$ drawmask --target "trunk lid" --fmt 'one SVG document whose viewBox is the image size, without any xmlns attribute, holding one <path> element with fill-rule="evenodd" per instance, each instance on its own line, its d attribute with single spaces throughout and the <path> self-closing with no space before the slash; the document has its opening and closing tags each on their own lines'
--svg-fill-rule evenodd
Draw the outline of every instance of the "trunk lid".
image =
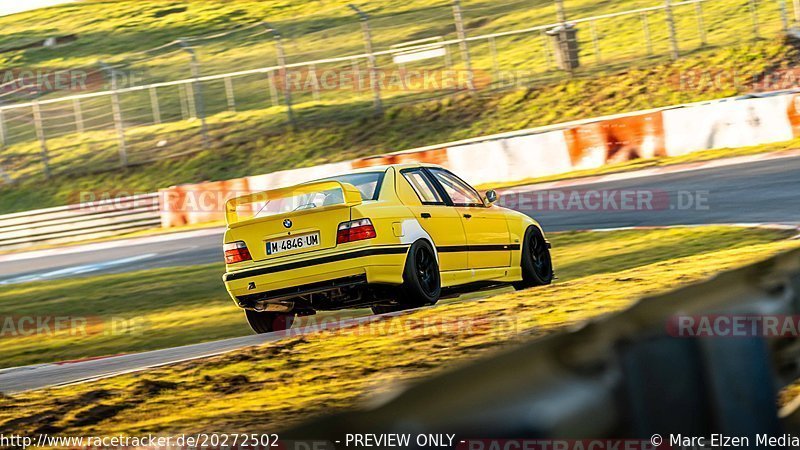
<svg viewBox="0 0 800 450">
<path fill-rule="evenodd" d="M 287 256 L 319 251 L 336 247 L 338 225 L 350 220 L 351 208 L 361 203 L 361 195 L 354 186 L 336 181 L 324 181 L 308 183 L 288 188 L 262 192 L 232 199 L 226 203 L 226 218 L 228 226 L 225 242 L 245 241 L 254 262 L 274 260 Z"/>
</svg>

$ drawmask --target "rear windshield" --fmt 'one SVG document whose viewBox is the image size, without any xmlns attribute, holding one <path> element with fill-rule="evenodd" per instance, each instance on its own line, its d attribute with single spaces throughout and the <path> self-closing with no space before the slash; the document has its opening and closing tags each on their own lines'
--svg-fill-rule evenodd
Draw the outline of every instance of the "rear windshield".
<svg viewBox="0 0 800 450">
<path fill-rule="evenodd" d="M 248 210 L 252 210 L 254 214 L 246 218 L 257 218 L 322 207 L 343 203 L 344 197 L 341 188 L 330 189 L 304 193 L 270 200 L 266 202 L 257 202 L 247 205 Z M 385 172 L 369 172 L 332 177 L 320 181 L 326 181 L 333 180 L 354 185 L 359 191 L 363 200 L 377 200 Z M 248 213 L 241 212 L 240 217 Z"/>
<path fill-rule="evenodd" d="M 351 184 L 357 188 L 360 192 L 363 200 L 378 200 L 381 185 L 385 175 L 385 172 L 366 172 L 362 173 L 343 175 L 324 179 L 327 180 L 333 180 Z"/>
</svg>

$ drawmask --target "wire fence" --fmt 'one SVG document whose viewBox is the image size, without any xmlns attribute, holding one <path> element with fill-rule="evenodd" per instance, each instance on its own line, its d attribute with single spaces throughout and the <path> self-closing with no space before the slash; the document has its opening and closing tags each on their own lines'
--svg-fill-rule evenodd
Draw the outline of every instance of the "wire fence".
<svg viewBox="0 0 800 450">
<path fill-rule="evenodd" d="M 789 6 L 785 0 L 701 0 L 650 2 L 614 2 L 603 15 L 581 16 L 587 12 L 596 13 L 598 7 L 576 0 L 536 3 L 529 0 L 489 3 L 466 0 L 392 13 L 363 11 L 356 6 L 334 8 L 276 26 L 268 22 L 255 22 L 210 34 L 173 41 L 67 77 L 62 82 L 90 91 L 70 96 L 71 89 L 33 89 L 17 80 L 0 84 L 0 180 L 7 184 L 25 178 L 111 170 L 237 143 L 299 127 L 311 127 L 324 121 L 351 121 L 404 103 L 423 101 L 465 92 L 479 93 L 528 86 L 647 60 L 676 59 L 691 52 L 775 36 L 800 21 L 800 6 L 796 0 Z M 525 27 L 507 19 L 522 10 Z"/>
</svg>

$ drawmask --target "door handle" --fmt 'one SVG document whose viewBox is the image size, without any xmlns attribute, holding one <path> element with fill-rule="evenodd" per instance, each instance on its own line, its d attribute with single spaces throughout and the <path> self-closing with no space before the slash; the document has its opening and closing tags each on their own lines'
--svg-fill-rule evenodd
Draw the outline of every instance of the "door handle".
<svg viewBox="0 0 800 450">
<path fill-rule="evenodd" d="M 470 214 L 464 214 L 463 217 L 467 219 L 473 218 L 472 217 L 472 215 Z"/>
<path fill-rule="evenodd" d="M 432 217 L 430 213 L 424 212 L 422 213 L 421 214 L 421 218 L 428 219 Z"/>
</svg>

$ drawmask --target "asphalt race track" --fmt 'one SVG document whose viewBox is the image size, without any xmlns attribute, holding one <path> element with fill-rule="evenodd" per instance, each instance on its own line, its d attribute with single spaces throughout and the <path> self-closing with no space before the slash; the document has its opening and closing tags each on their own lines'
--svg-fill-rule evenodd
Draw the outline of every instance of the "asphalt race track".
<svg viewBox="0 0 800 450">
<path fill-rule="evenodd" d="M 547 231 L 617 228 L 624 227 L 707 224 L 770 223 L 800 224 L 800 156 L 729 166 L 577 186 L 573 188 L 561 188 L 542 194 L 529 188 L 516 188 L 515 199 L 503 198 L 500 202 L 507 205 L 522 204 L 522 210 L 538 219 Z M 144 238 L 90 246 L 79 246 L 57 253 L 49 251 L 0 256 L 0 285 L 21 282 L 121 272 L 151 268 L 221 262 L 221 229 L 183 233 L 169 237 Z M 212 355 L 277 339 L 283 336 L 279 334 L 250 336 L 156 351 L 64 364 L 48 364 L 0 370 L 0 392 L 16 392 L 101 377 L 183 360 Z M 595 200 L 607 193 L 632 192 L 650 199 L 648 208 L 617 210 L 613 201 L 598 208 L 584 204 L 567 204 L 570 197 L 587 198 L 586 191 L 596 191 Z"/>
<path fill-rule="evenodd" d="M 540 205 L 530 189 L 515 188 L 523 193 L 516 199 L 501 198 L 501 204 L 512 206 L 520 202 L 524 211 L 539 220 L 546 231 L 556 231 L 644 226 L 741 223 L 800 223 L 800 156 L 717 168 L 660 175 L 651 177 L 585 185 L 552 191 L 542 201 L 543 209 L 530 207 Z M 221 241 L 222 229 L 183 233 L 153 242 L 147 239 L 115 242 L 97 250 L 58 254 L 0 255 L 0 285 L 11 283 L 155 268 L 222 262 Z M 572 192 L 589 190 L 609 191 L 620 190 L 649 193 L 654 196 L 652 203 L 656 210 L 630 210 L 561 208 L 554 192 L 562 192 L 568 197 Z M 684 207 L 687 201 L 700 199 L 703 208 Z M 567 199 L 560 203 L 567 206 Z M 663 204 L 667 196 L 669 204 Z"/>
<path fill-rule="evenodd" d="M 0 393 L 11 394 L 47 387 L 86 381 L 182 361 L 213 356 L 233 350 L 249 347 L 277 340 L 287 336 L 283 331 L 266 334 L 246 336 L 145 352 L 84 360 L 32 365 L 5 369 L 0 369 Z M 342 327 L 368 320 L 375 320 L 375 315 L 341 321 L 337 325 Z M 298 336 L 312 332 L 319 331 L 320 327 L 314 326 L 306 330 L 294 328 L 289 332 L 291 336 Z M 392 316 L 403 313 L 390 313 L 383 316 Z"/>
</svg>

